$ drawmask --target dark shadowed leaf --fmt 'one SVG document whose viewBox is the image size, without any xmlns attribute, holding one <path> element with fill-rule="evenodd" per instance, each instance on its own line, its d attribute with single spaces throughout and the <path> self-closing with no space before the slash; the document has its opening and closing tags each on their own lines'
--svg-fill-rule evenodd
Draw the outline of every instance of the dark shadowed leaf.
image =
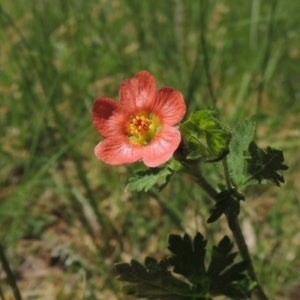
<svg viewBox="0 0 300 300">
<path fill-rule="evenodd" d="M 235 220 L 239 214 L 240 210 L 240 201 L 245 199 L 243 195 L 237 191 L 238 190 L 234 188 L 229 190 L 225 190 L 219 193 L 216 197 L 217 201 L 212 211 L 212 213 L 207 222 L 210 223 L 214 222 L 221 217 L 222 214 L 226 214 L 228 218 L 231 230 L 234 230 L 234 222 L 231 222 L 231 220 Z"/>
<path fill-rule="evenodd" d="M 133 259 L 130 264 L 122 263 L 116 264 L 116 268 L 119 274 L 118 279 L 128 283 L 123 289 L 126 294 L 139 298 L 163 300 L 210 300 L 215 296 L 225 295 L 234 299 L 245 299 L 249 297 L 250 291 L 255 285 L 247 279 L 244 273 L 247 267 L 247 262 L 233 263 L 237 253 L 232 253 L 233 244 L 227 236 L 222 239 L 217 246 L 213 246 L 211 260 L 207 271 L 204 264 L 206 251 L 206 239 L 198 232 L 193 240 L 186 234 L 182 237 L 178 235 L 170 235 L 168 248 L 173 254 L 167 259 L 172 267 L 173 265 L 173 272 L 183 276 L 187 279 L 185 281 L 173 276 L 166 263 L 161 261 L 157 262 L 154 258 L 148 257 L 145 260 L 145 266 Z"/>
<path fill-rule="evenodd" d="M 252 178 L 256 180 L 260 183 L 264 180 L 267 180 L 280 187 L 280 183 L 284 183 L 284 179 L 282 175 L 277 172 L 280 171 L 288 170 L 288 166 L 283 164 L 284 160 L 283 151 L 273 148 L 267 146 L 266 152 L 258 147 L 255 142 L 251 142 L 248 150 L 251 156 L 252 157 L 247 160 L 248 164 L 248 168 L 247 169 Z"/>
<path fill-rule="evenodd" d="M 137 298 L 155 299 L 174 300 L 188 300 L 195 299 L 204 300 L 210 298 L 205 298 L 203 294 L 195 292 L 191 289 L 191 285 L 173 276 L 170 271 L 167 270 L 167 266 L 163 261 L 157 262 L 154 258 L 148 257 L 145 260 L 145 267 L 135 260 L 131 260 L 131 264 L 125 263 L 120 263 L 116 264 L 116 269 L 119 274 L 118 279 L 121 281 L 131 283 L 124 286 L 123 290 L 127 295 L 131 295 Z"/>
<path fill-rule="evenodd" d="M 169 244 L 168 249 L 174 254 L 168 258 L 169 262 L 174 268 L 174 272 L 182 275 L 189 279 L 192 283 L 199 284 L 199 282 L 192 282 L 196 279 L 201 278 L 203 274 L 205 274 L 204 260 L 206 252 L 206 244 L 207 242 L 201 234 L 197 233 L 193 241 L 190 238 L 186 233 L 182 238 L 178 235 L 169 235 Z"/>
</svg>

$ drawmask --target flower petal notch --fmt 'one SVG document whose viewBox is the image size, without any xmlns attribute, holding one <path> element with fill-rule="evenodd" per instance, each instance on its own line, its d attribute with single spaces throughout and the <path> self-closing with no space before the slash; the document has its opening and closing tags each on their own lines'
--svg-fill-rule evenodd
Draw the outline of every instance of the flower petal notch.
<svg viewBox="0 0 300 300">
<path fill-rule="evenodd" d="M 142 160 L 149 167 L 156 167 L 165 163 L 171 158 L 178 147 L 181 140 L 181 135 L 179 129 L 174 126 L 181 121 L 186 112 L 186 106 L 182 95 L 180 92 L 168 87 L 164 87 L 156 92 L 155 78 L 147 71 L 141 71 L 132 78 L 124 80 L 121 85 L 119 93 L 120 102 L 117 102 L 107 97 L 100 97 L 95 100 L 92 110 L 93 118 L 93 125 L 104 138 L 95 148 L 94 152 L 97 158 L 110 165 L 120 165 L 126 163 L 131 163 Z"/>
</svg>

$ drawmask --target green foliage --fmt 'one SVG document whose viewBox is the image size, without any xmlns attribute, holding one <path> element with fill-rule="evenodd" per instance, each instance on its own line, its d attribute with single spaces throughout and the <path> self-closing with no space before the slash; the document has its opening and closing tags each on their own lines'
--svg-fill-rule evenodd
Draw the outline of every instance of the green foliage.
<svg viewBox="0 0 300 300">
<path fill-rule="evenodd" d="M 259 148 L 253 140 L 252 142 L 255 132 L 255 123 L 251 120 L 246 120 L 244 123 L 240 124 L 232 135 L 232 139 L 229 145 L 229 154 L 227 159 L 231 180 L 235 187 L 242 188 L 248 185 L 260 183 L 263 181 L 268 181 L 278 186 L 284 182 L 284 177 L 277 171 L 283 171 L 288 169 L 288 166 L 284 165 L 284 157 L 282 151 L 269 147 L 265 151 Z"/>
<path fill-rule="evenodd" d="M 245 200 L 244 196 L 237 191 L 238 190 L 234 188 L 229 190 L 225 190 L 221 192 L 216 196 L 217 202 L 214 207 L 212 213 L 207 222 L 210 223 L 214 222 L 220 218 L 222 214 L 226 214 L 228 216 L 229 226 L 231 230 L 234 230 L 235 226 L 235 221 L 239 214 L 240 210 L 240 202 L 241 200 Z"/>
<path fill-rule="evenodd" d="M 133 295 L 138 298 L 157 299 L 178 300 L 191 299 L 183 295 L 189 295 L 191 292 L 190 285 L 174 277 L 168 269 L 167 264 L 162 261 L 157 262 L 154 258 L 146 257 L 145 262 L 145 267 L 136 260 L 132 259 L 130 264 L 124 263 L 120 263 L 116 264 L 117 272 L 121 275 L 117 276 L 119 280 L 131 283 L 132 284 L 125 285 L 123 289 L 127 295 Z"/>
<path fill-rule="evenodd" d="M 129 179 L 129 182 L 126 188 L 127 191 L 140 191 L 144 190 L 145 192 L 149 191 L 161 178 L 161 182 L 158 185 L 161 189 L 167 184 L 171 177 L 172 173 L 171 169 L 165 168 L 150 168 L 146 170 L 138 170 L 135 172 L 136 176 Z"/>
<path fill-rule="evenodd" d="M 237 289 L 235 284 L 246 279 L 246 277 L 243 273 L 246 269 L 248 265 L 248 261 L 244 261 L 234 264 L 234 260 L 237 254 L 231 252 L 233 248 L 233 244 L 227 236 L 223 236 L 225 237 L 219 242 L 218 246 L 213 246 L 212 253 L 211 262 L 208 268 L 207 272 L 210 278 L 211 284 L 211 290 L 213 290 L 215 294 L 221 294 L 225 295 L 234 299 L 242 299 L 250 297 L 250 294 L 248 288 L 244 289 Z"/>
<path fill-rule="evenodd" d="M 232 135 L 232 138 L 229 145 L 229 153 L 227 159 L 231 179 L 234 185 L 238 187 L 244 183 L 247 176 L 247 169 L 245 159 L 245 154 L 248 149 L 249 145 L 253 138 L 255 133 L 255 123 L 251 120 L 247 120 L 243 123 L 238 125 L 235 131 Z"/>
<path fill-rule="evenodd" d="M 211 299 L 215 296 L 224 295 L 233 299 L 245 299 L 250 296 L 249 291 L 250 284 L 238 284 L 247 278 L 243 272 L 246 270 L 248 263 L 244 261 L 239 263 L 234 264 L 234 259 L 238 253 L 232 253 L 233 244 L 227 236 L 222 239 L 217 246 L 213 246 L 211 261 L 206 271 L 205 265 L 206 241 L 200 233 L 197 233 L 193 241 L 186 233 L 182 238 L 177 235 L 170 235 L 168 249 L 173 253 L 168 259 L 169 264 L 173 267 L 173 272 L 184 276 L 189 282 L 183 281 L 173 276 L 168 269 L 167 264 L 161 261 L 157 262 L 154 258 L 147 257 L 145 260 L 145 267 L 137 261 L 133 259 L 130 264 L 126 263 L 120 263 L 116 265 L 119 275 L 118 279 L 130 283 L 122 288 L 127 295 L 133 295 L 138 298 L 183 300 L 188 299 L 198 300 Z"/>
<path fill-rule="evenodd" d="M 174 267 L 173 271 L 178 274 L 182 275 L 187 278 L 190 282 L 196 286 L 201 286 L 202 290 L 207 290 L 208 293 L 208 281 L 206 280 L 205 271 L 204 260 L 206 252 L 206 244 L 207 242 L 201 234 L 197 233 L 194 239 L 194 242 L 192 243 L 190 238 L 186 233 L 182 238 L 178 235 L 169 235 L 169 244 L 168 248 L 174 255 L 170 256 L 169 259 L 170 264 Z"/>
<path fill-rule="evenodd" d="M 247 160 L 248 164 L 247 172 L 256 180 L 260 183 L 264 180 L 269 181 L 278 186 L 285 181 L 284 180 L 283 176 L 278 173 L 279 170 L 283 171 L 288 169 L 288 166 L 283 164 L 284 160 L 283 151 L 269 147 L 267 147 L 266 152 L 258 147 L 255 142 L 251 142 L 249 146 L 249 151 L 251 158 Z"/>
<path fill-rule="evenodd" d="M 160 191 L 167 185 L 170 180 L 172 175 L 176 172 L 180 170 L 182 167 L 181 163 L 175 160 L 176 159 L 172 159 L 162 167 L 156 168 L 149 168 L 145 170 L 139 170 L 135 171 L 136 176 L 129 179 L 129 182 L 126 188 L 127 191 L 140 191 L 144 190 L 145 192 L 149 191 L 157 182 L 158 187 Z"/>
<path fill-rule="evenodd" d="M 36 289 L 22 273 L 19 262 L 24 262 L 24 253 L 31 253 L 26 257 L 40 259 L 41 250 L 36 251 L 36 241 L 49 252 L 49 242 L 54 240 L 63 245 L 67 243 L 86 259 L 91 267 L 85 271 L 94 279 L 85 281 L 85 286 L 71 279 L 80 276 L 79 272 L 63 272 L 63 280 L 57 280 L 61 274 L 52 275 L 53 267 L 42 281 L 49 286 L 54 283 L 57 288 L 52 290 L 50 297 L 63 300 L 74 299 L 88 290 L 90 300 L 105 297 L 112 299 L 123 299 L 117 292 L 116 283 L 111 277 L 111 266 L 103 263 L 111 252 L 122 241 L 125 247 L 120 246 L 121 255 L 131 255 L 130 244 L 145 257 L 149 248 L 157 249 L 170 230 L 179 230 L 180 224 L 190 224 L 189 217 L 195 213 L 202 215 L 210 204 L 193 200 L 199 196 L 199 190 L 189 187 L 184 177 L 172 176 L 170 189 L 159 195 L 159 211 L 155 218 L 147 195 L 133 193 L 124 197 L 123 181 L 127 178 L 127 170 L 138 166 L 110 167 L 98 161 L 92 152 L 100 137 L 91 124 L 91 106 L 96 96 L 109 95 L 117 99 L 119 84 L 142 69 L 149 70 L 157 79 L 158 87 L 168 85 L 182 92 L 189 111 L 213 107 L 209 91 L 204 64 L 207 57 L 212 84 L 220 117 L 233 123 L 257 112 L 261 114 L 261 124 L 267 129 L 259 142 L 269 139 L 272 133 L 276 133 L 278 148 L 284 148 L 292 170 L 290 188 L 270 191 L 276 201 L 265 217 L 259 212 L 252 225 L 256 234 L 257 246 L 253 251 L 269 257 L 274 244 L 278 245 L 275 262 L 260 268 L 260 278 L 272 297 L 289 297 L 283 295 L 297 279 L 298 272 L 297 259 L 297 241 L 294 237 L 299 230 L 299 223 L 290 220 L 298 220 L 299 214 L 295 207 L 294 195 L 298 193 L 299 158 L 296 154 L 299 148 L 298 131 L 300 127 L 300 87 L 298 79 L 300 72 L 300 31 L 299 20 L 300 1 L 176 1 L 101 0 L 79 1 L 35 1 L 1 1 L 0 16 L 0 95 L 0 129 L 1 133 L 0 154 L 0 232 L 12 253 L 15 271 L 19 274 L 23 294 L 36 293 Z M 82 205 L 73 194 L 74 187 L 85 198 L 88 205 Z M 208 49 L 206 58 L 200 42 L 202 32 Z M 97 208 L 109 217 L 96 220 L 92 216 L 97 213 Z M 215 178 L 215 167 L 209 166 L 209 178 Z M 56 224 L 64 224 L 66 230 L 62 236 Z M 1 286 L 5 298 L 11 298 L 11 292 Z M 295 260 L 286 260 L 287 253 L 296 254 Z M 271 8 L 276 2 L 277 6 L 273 18 Z M 209 233 L 218 236 L 219 232 L 211 232 L 212 228 L 208 226 Z M 155 239 L 145 240 L 145 236 L 155 235 Z M 97 224 L 103 229 L 100 236 L 97 228 Z M 69 276 L 72 283 L 65 289 Z M 87 213 L 87 206 L 91 206 L 91 213 Z M 270 226 L 274 235 L 268 235 Z M 174 211 L 178 218 L 171 218 Z M 49 232 L 53 233 L 53 238 L 49 239 Z M 201 18 L 205 24 L 201 29 Z M 98 268 L 92 267 L 99 261 Z"/>
<path fill-rule="evenodd" d="M 180 129 L 184 140 L 189 150 L 189 152 L 186 158 L 192 160 L 199 160 L 206 161 L 218 159 L 223 153 L 228 151 L 228 145 L 231 138 L 231 133 L 225 129 L 225 127 L 218 121 L 216 113 L 212 111 L 208 110 L 203 110 L 192 113 L 187 121 L 180 125 Z"/>
</svg>

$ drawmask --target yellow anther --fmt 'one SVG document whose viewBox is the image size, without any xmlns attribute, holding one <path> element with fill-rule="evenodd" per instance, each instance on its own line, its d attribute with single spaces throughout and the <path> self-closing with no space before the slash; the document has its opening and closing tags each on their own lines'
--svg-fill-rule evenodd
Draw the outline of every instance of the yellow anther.
<svg viewBox="0 0 300 300">
<path fill-rule="evenodd" d="M 149 127 L 151 124 L 150 120 L 147 117 L 143 116 L 134 116 L 136 117 L 132 118 L 129 128 L 130 134 L 136 136 L 136 137 L 140 137 L 145 134 L 149 131 Z"/>
</svg>

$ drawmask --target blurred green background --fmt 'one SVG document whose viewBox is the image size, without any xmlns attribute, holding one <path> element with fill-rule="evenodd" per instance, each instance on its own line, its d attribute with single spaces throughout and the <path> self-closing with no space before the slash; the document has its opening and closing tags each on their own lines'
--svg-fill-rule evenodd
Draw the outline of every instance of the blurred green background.
<svg viewBox="0 0 300 300">
<path fill-rule="evenodd" d="M 300 223 L 299 218 L 300 114 L 300 0 L 210 0 L 64 0 L 16 1 L 1 0 L 0 9 L 0 236 L 24 299 L 129 299 L 120 292 L 121 285 L 115 278 L 114 263 L 135 258 L 142 261 L 147 254 L 162 259 L 168 255 L 166 248 L 168 234 L 187 232 L 193 236 L 199 229 L 209 240 L 209 248 L 226 234 L 231 235 L 223 221 L 207 225 L 206 221 L 212 205 L 199 189 L 182 177 L 176 175 L 167 189 L 160 193 L 154 190 L 150 194 L 124 192 L 128 179 L 140 165 L 113 167 L 105 165 L 94 157 L 93 149 L 101 138 L 91 124 L 91 108 L 95 98 L 102 94 L 118 100 L 119 84 L 144 69 L 150 71 L 156 78 L 158 87 L 169 86 L 182 92 L 189 110 L 213 108 L 218 110 L 221 119 L 233 128 L 246 117 L 258 114 L 257 142 L 260 147 L 272 146 L 282 149 L 289 169 L 285 174 L 286 182 L 281 189 L 268 185 L 246 191 L 247 201 L 242 203 L 241 222 L 260 281 L 271 299 L 300 299 Z M 219 166 L 209 165 L 203 167 L 215 186 L 221 180 Z M 0 291 L 5 299 L 12 299 L 12 293 L 0 268 Z"/>
</svg>

